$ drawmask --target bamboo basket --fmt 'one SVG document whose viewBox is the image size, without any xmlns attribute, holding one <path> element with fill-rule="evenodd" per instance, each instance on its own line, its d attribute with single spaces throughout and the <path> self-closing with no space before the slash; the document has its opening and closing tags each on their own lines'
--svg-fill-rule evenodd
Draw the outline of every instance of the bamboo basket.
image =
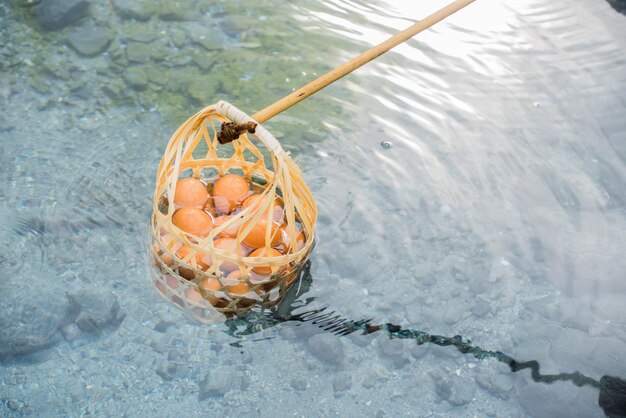
<svg viewBox="0 0 626 418">
<path fill-rule="evenodd" d="M 303 100 L 468 5 L 476 0 L 455 0 L 446 6 L 261 110 L 251 117 L 223 101 L 203 109 L 181 125 L 171 138 L 158 169 L 150 229 L 150 254 L 154 261 L 154 283 L 160 294 L 205 323 L 225 316 L 242 315 L 254 307 L 268 308 L 277 304 L 296 279 L 314 244 L 314 231 L 317 214 L 316 204 L 297 167 L 275 138 L 260 124 Z M 206 236 L 193 235 L 178 228 L 172 220 L 177 206 L 172 202 L 179 179 L 191 176 L 203 181 L 209 192 L 213 182 L 228 174 L 237 174 L 244 177 L 252 189 L 261 195 L 256 204 L 236 210 L 227 221 L 215 225 Z M 243 240 L 264 217 L 266 226 L 263 253 L 250 256 Z M 281 254 L 268 257 L 275 232 L 272 227 L 277 203 L 281 212 L 278 218 L 282 233 Z M 228 233 L 235 235 L 228 246 L 216 245 L 215 238 Z M 262 143 L 269 154 L 269 160 L 250 142 L 250 136 Z M 216 215 L 210 206 L 202 208 Z"/>
<path fill-rule="evenodd" d="M 218 143 L 218 132 L 222 122 L 248 123 L 252 118 L 228 103 L 221 101 L 199 111 L 180 126 L 170 139 L 158 168 L 150 228 L 150 255 L 153 261 L 153 282 L 159 293 L 203 322 L 213 322 L 217 316 L 242 315 L 254 307 L 268 308 L 278 303 L 297 277 L 314 244 L 317 209 L 313 196 L 301 176 L 300 170 L 269 131 L 259 124 L 253 133 L 244 133 L 232 142 L 224 145 Z M 227 174 L 238 174 L 250 182 L 250 192 L 260 193 L 259 204 L 236 210 L 223 224 L 213 226 L 207 236 L 194 235 L 177 228 L 172 219 L 177 207 L 173 202 L 178 180 L 187 177 L 194 177 L 206 183 L 210 198 L 204 208 L 215 220 L 220 213 L 210 204 L 212 183 Z M 253 249 L 243 245 L 243 240 L 253 227 L 261 220 L 265 221 L 265 254 L 271 254 L 272 234 L 281 233 L 281 243 L 275 246 L 283 255 L 251 257 L 246 253 Z M 216 247 L 214 240 L 233 230 L 235 235 L 227 248 Z M 250 139 L 260 142 L 266 150 L 265 156 Z M 274 224 L 282 224 L 277 233 Z"/>
</svg>

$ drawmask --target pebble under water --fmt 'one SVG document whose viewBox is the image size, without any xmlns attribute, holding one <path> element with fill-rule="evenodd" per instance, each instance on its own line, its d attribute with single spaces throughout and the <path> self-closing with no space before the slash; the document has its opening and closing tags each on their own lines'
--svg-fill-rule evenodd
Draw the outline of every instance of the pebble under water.
<svg viewBox="0 0 626 418">
<path fill-rule="evenodd" d="M 297 161 L 318 203 L 317 243 L 304 276 L 278 310 L 206 326 L 161 299 L 151 286 L 146 249 L 155 173 L 163 150 L 176 127 L 201 107 L 224 98 L 250 114 L 446 4 L 435 0 L 411 4 L 401 1 L 256 2 L 199 0 L 195 2 L 12 0 L 0 4 L 0 281 L 0 416 L 18 416 L 418 416 L 601 417 L 607 410 L 619 417 L 619 379 L 626 379 L 626 51 L 624 7 L 619 0 L 532 1 L 510 3 L 482 0 L 265 124 Z"/>
</svg>

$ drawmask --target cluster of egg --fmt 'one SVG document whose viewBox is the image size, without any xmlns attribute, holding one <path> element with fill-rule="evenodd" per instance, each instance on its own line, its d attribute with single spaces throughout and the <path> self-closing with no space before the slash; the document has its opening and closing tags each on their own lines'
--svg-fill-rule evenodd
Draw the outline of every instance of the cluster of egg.
<svg viewBox="0 0 626 418">
<path fill-rule="evenodd" d="M 253 211 L 262 205 L 260 186 L 250 184 L 245 178 L 235 174 L 228 174 L 212 182 L 204 182 L 195 178 L 185 178 L 177 181 L 173 202 L 175 209 L 171 222 L 187 235 L 191 242 L 198 243 L 194 237 L 206 238 L 213 229 L 222 225 L 243 210 L 249 208 Z M 213 248 L 217 250 L 234 251 L 237 256 L 259 258 L 280 256 L 288 252 L 301 250 L 305 243 L 305 237 L 298 222 L 295 225 L 297 233 L 295 246 L 291 244 L 291 240 L 287 230 L 282 199 L 276 197 L 271 207 L 271 216 L 263 215 L 254 224 L 250 225 L 256 218 L 243 225 L 224 228 L 213 240 Z M 250 283 L 262 283 L 267 281 L 272 274 L 286 272 L 288 265 L 272 268 L 271 264 L 254 266 L 250 272 L 243 266 L 231 261 L 220 261 L 219 268 L 220 281 L 216 276 L 206 277 L 197 282 L 197 286 L 211 296 L 206 298 L 212 304 L 219 307 L 224 301 L 211 295 L 222 293 L 225 289 L 233 297 L 245 297 L 251 293 Z M 197 277 L 195 270 L 207 271 L 214 263 L 210 255 L 205 252 L 197 252 L 188 266 L 179 266 L 178 274 L 185 279 L 192 280 Z M 188 246 L 178 241 L 172 242 L 175 238 L 166 231 L 161 231 L 160 241 L 182 260 L 188 258 L 190 250 Z M 193 303 L 203 300 L 201 293 L 189 286 L 184 292 L 186 299 Z M 154 250 L 165 264 L 171 267 L 174 263 L 173 258 L 167 252 L 160 250 L 158 245 L 154 243 Z M 170 287 L 178 287 L 178 282 L 170 275 L 167 282 Z M 237 248 L 236 237 L 246 232 Z M 287 285 L 296 276 L 290 273 Z M 266 231 L 270 230 L 268 243 Z"/>
</svg>

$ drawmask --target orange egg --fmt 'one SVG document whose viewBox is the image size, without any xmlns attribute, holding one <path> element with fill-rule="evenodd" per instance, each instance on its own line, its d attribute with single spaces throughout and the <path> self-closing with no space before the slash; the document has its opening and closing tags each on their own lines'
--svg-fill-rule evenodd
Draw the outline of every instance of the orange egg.
<svg viewBox="0 0 626 418">
<path fill-rule="evenodd" d="M 269 205 L 268 210 L 272 211 L 272 217 L 273 221 L 279 224 L 283 224 L 284 214 L 284 210 L 281 203 L 282 199 L 279 197 L 275 197 L 273 205 Z M 242 204 L 243 209 L 247 208 L 251 206 L 258 207 L 260 208 L 263 203 L 260 194 L 254 194 L 247 197 Z M 263 215 L 266 217 L 267 212 Z"/>
<path fill-rule="evenodd" d="M 279 245 L 282 241 L 282 235 L 278 226 L 275 222 L 271 222 L 271 226 L 268 226 L 267 219 L 262 218 L 253 226 L 248 234 L 244 237 L 243 242 L 247 247 L 254 248 L 265 247 L 266 230 L 271 227 L 270 238 L 270 245 L 273 247 Z M 240 227 L 240 231 L 247 227 L 250 223 L 249 222 Z"/>
<path fill-rule="evenodd" d="M 250 292 L 250 288 L 248 284 L 242 281 L 234 285 L 228 286 L 228 292 L 235 296 L 240 296 Z M 242 274 L 240 270 L 235 270 L 229 274 L 227 278 L 232 280 L 240 278 Z"/>
<path fill-rule="evenodd" d="M 166 282 L 170 288 L 175 289 L 177 289 L 179 286 L 179 281 L 173 276 L 168 274 L 165 277 Z"/>
<path fill-rule="evenodd" d="M 235 239 L 231 238 L 219 238 L 214 241 L 214 248 L 227 251 L 230 250 L 235 242 Z M 237 269 L 240 267 L 235 262 L 227 261 L 221 261 L 220 270 L 229 272 Z M 239 248 L 234 250 L 236 255 L 240 255 L 245 257 L 249 252 L 246 248 L 239 244 Z"/>
<path fill-rule="evenodd" d="M 275 257 L 283 255 L 281 252 L 273 248 L 270 249 L 269 253 L 263 248 L 258 248 L 248 255 L 251 257 Z M 272 270 L 269 264 L 264 266 L 257 266 L 252 269 L 255 273 L 262 275 L 268 275 L 272 273 Z"/>
<path fill-rule="evenodd" d="M 237 234 L 237 230 L 238 230 L 237 226 L 232 226 L 222 231 L 218 236 L 218 237 L 222 237 L 235 238 Z M 222 216 L 217 216 L 214 221 L 215 227 L 217 227 L 221 225 L 225 222 L 232 218 L 228 215 L 220 215 Z"/>
<path fill-rule="evenodd" d="M 220 291 L 222 287 L 220 283 L 217 279 L 211 278 L 205 278 L 199 282 L 199 287 L 205 290 L 215 292 Z M 209 302 L 213 305 L 217 305 L 220 300 L 216 297 L 209 293 L 208 298 Z"/>
<path fill-rule="evenodd" d="M 282 243 L 281 250 L 288 251 L 291 244 L 291 239 L 288 232 L 287 225 L 283 225 L 280 227 L 282 236 Z M 298 231 L 296 228 L 296 251 L 301 250 L 304 246 L 306 241 L 303 231 Z"/>
<path fill-rule="evenodd" d="M 202 209 L 209 214 L 214 217 L 217 216 L 217 212 L 215 206 L 214 201 L 212 197 L 208 197 Z"/>
<path fill-rule="evenodd" d="M 191 234 L 202 237 L 206 237 L 212 228 L 213 226 L 213 221 L 210 215 L 198 208 L 192 207 L 184 207 L 177 210 L 174 214 L 172 220 L 175 225 L 182 230 Z"/>
<path fill-rule="evenodd" d="M 197 267 L 203 270 L 206 270 L 212 264 L 211 257 L 207 255 L 200 252 L 197 252 L 194 257 L 196 262 Z M 186 246 L 182 246 L 176 253 L 179 258 L 183 259 L 188 256 L 189 252 L 190 252 L 190 248 Z"/>
<path fill-rule="evenodd" d="M 160 256 L 162 261 L 168 266 L 173 266 L 173 260 L 171 256 L 165 248 L 165 246 L 169 247 L 173 239 L 173 234 L 161 232 L 160 239 L 161 247 L 156 242 L 153 247 L 156 254 L 163 252 Z M 179 242 L 175 242 L 170 250 L 176 252 L 183 244 Z"/>
<path fill-rule="evenodd" d="M 178 180 L 176 184 L 176 189 L 174 199 L 175 204 L 183 207 L 192 206 L 202 208 L 206 201 L 209 195 L 206 187 L 200 180 L 193 178 L 183 178 L 185 179 Z"/>
<path fill-rule="evenodd" d="M 203 299 L 202 295 L 198 291 L 193 288 L 188 288 L 186 289 L 185 290 L 185 296 L 189 302 L 196 303 Z"/>
<path fill-rule="evenodd" d="M 214 278 L 205 278 L 199 282 L 199 286 L 203 289 L 208 290 L 217 291 L 221 290 L 222 286 L 218 280 Z"/>
<path fill-rule="evenodd" d="M 213 188 L 213 198 L 216 209 L 222 213 L 229 213 L 241 204 L 247 196 L 250 190 L 250 185 L 243 177 L 233 174 L 228 174 L 217 180 Z"/>
</svg>

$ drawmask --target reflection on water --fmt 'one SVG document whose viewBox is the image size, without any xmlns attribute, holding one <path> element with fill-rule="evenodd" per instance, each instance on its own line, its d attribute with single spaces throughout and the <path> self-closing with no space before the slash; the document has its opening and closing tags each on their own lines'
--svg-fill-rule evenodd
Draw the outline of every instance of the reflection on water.
<svg viewBox="0 0 626 418">
<path fill-rule="evenodd" d="M 308 2 L 217 2 L 203 0 L 184 10 L 162 10 L 148 2 L 107 2 L 91 4 L 89 16 L 53 32 L 41 32 L 29 1 L 0 4 L 0 192 L 3 223 L 0 227 L 0 370 L 1 415 L 151 415 L 198 414 L 275 416 L 292 410 L 312 415 L 601 416 L 597 389 L 559 381 L 544 386 L 489 359 L 477 360 L 454 349 L 375 334 L 338 336 L 321 332 L 311 323 L 280 322 L 265 330 L 258 317 L 204 328 L 159 298 L 150 286 L 144 248 L 156 167 L 171 131 L 200 106 L 225 98 L 250 114 L 444 5 L 444 1 Z M 315 281 L 297 301 L 292 316 L 327 308 L 343 318 L 372 318 L 357 324 L 392 324 L 432 336 L 460 336 L 519 360 L 535 359 L 546 376 L 575 370 L 597 382 L 604 376 L 626 377 L 625 192 L 626 79 L 623 30 L 625 16 L 598 1 L 505 3 L 481 0 L 266 124 L 298 162 L 319 204 L 318 243 L 310 265 Z M 67 39 L 74 29 L 95 26 L 104 30 L 104 51 L 93 56 L 81 55 Z M 255 335 L 231 336 L 251 325 Z"/>
</svg>

